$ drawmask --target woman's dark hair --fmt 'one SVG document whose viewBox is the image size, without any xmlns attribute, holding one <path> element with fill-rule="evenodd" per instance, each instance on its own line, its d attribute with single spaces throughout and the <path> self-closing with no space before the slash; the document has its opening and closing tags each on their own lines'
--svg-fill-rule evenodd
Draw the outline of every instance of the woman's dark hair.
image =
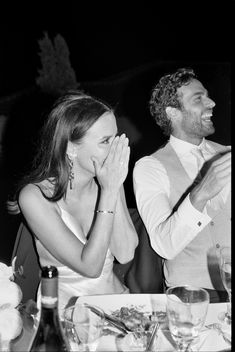
<svg viewBox="0 0 235 352">
<path fill-rule="evenodd" d="M 98 99 L 80 92 L 81 91 L 73 91 L 67 93 L 59 98 L 55 103 L 41 131 L 38 151 L 34 162 L 32 171 L 27 176 L 22 179 L 18 188 L 18 193 L 23 186 L 29 183 L 38 183 L 44 180 L 48 180 L 54 185 L 54 192 L 52 196 L 44 195 L 48 199 L 55 202 L 66 196 L 66 192 L 69 179 L 69 160 L 66 153 L 68 142 L 79 143 L 85 135 L 89 128 L 106 112 L 113 112 L 112 108 L 105 103 Z"/>
<path fill-rule="evenodd" d="M 172 131 L 172 127 L 171 122 L 166 113 L 166 107 L 174 107 L 178 109 L 182 109 L 181 103 L 177 94 L 177 89 L 184 85 L 189 84 L 196 76 L 194 72 L 191 68 L 181 68 L 174 73 L 163 76 L 152 90 L 151 97 L 149 102 L 150 112 L 154 118 L 156 123 L 161 127 L 165 135 L 169 136 Z"/>
</svg>

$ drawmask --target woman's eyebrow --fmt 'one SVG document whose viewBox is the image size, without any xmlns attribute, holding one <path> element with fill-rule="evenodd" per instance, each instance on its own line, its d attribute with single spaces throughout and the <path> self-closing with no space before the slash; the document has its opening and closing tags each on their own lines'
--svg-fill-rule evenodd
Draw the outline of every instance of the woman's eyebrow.
<svg viewBox="0 0 235 352">
<path fill-rule="evenodd" d="M 112 135 L 106 135 L 108 136 L 103 136 L 99 139 L 103 140 L 112 138 Z"/>
<path fill-rule="evenodd" d="M 114 136 L 113 134 L 109 135 L 103 136 L 99 139 L 101 140 L 110 139 L 110 138 L 114 138 L 119 135 L 118 132 L 118 130 Z"/>
</svg>

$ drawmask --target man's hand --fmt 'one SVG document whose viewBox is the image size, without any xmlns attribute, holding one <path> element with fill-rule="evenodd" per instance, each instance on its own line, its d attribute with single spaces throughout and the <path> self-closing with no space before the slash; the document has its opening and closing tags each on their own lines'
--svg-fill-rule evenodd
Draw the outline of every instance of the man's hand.
<svg viewBox="0 0 235 352">
<path fill-rule="evenodd" d="M 190 199 L 193 206 L 200 211 L 202 211 L 206 204 L 206 202 L 216 196 L 231 180 L 231 147 L 226 147 L 223 151 L 216 155 L 211 163 L 204 176 L 198 185 L 191 191 L 190 195 Z"/>
</svg>

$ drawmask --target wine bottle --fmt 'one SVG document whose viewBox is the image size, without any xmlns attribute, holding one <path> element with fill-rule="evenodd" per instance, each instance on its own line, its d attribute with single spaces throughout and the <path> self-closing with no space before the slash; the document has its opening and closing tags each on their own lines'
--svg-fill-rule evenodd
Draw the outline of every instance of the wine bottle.
<svg viewBox="0 0 235 352">
<path fill-rule="evenodd" d="M 37 331 L 31 345 L 30 351 L 34 352 L 55 351 L 69 351 L 68 344 L 64 335 L 59 317 L 58 310 L 58 271 L 56 267 L 52 266 L 46 266 L 42 268 L 41 275 L 41 314 Z"/>
</svg>

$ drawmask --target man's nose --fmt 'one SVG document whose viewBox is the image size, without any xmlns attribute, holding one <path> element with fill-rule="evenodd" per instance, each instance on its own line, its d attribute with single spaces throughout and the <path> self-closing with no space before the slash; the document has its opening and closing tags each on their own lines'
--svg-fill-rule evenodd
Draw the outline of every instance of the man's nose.
<svg viewBox="0 0 235 352">
<path fill-rule="evenodd" d="M 211 108 L 212 108 L 216 105 L 214 101 L 208 97 L 207 96 L 206 105 Z"/>
</svg>

